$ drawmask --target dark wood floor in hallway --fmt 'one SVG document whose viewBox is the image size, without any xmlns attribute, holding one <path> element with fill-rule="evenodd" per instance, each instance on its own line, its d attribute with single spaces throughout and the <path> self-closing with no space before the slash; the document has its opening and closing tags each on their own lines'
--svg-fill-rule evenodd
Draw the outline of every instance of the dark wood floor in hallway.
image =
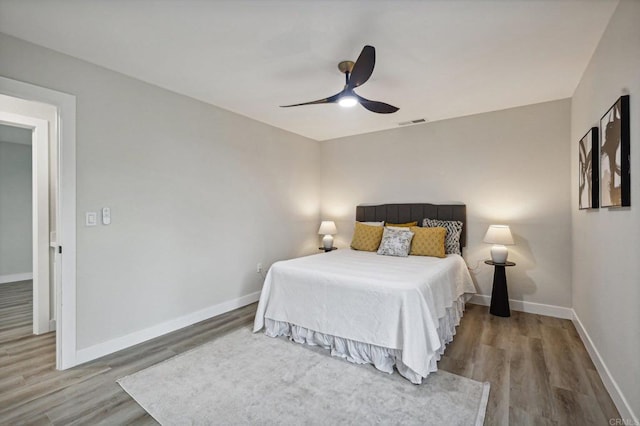
<svg viewBox="0 0 640 426">
<path fill-rule="evenodd" d="M 158 424 L 116 384 L 116 380 L 198 346 L 252 322 L 256 303 L 72 369 L 55 371 L 55 333 L 39 336 L 31 335 L 31 282 L 0 284 L 0 424 L 51 424 L 58 425 L 81 424 Z M 608 420 L 619 416 L 571 322 L 553 318 L 516 312 L 509 318 L 494 317 L 488 314 L 488 308 L 469 304 L 457 334 L 439 364 L 439 368 L 480 381 L 490 381 L 491 389 L 485 425 L 609 425 Z"/>
</svg>

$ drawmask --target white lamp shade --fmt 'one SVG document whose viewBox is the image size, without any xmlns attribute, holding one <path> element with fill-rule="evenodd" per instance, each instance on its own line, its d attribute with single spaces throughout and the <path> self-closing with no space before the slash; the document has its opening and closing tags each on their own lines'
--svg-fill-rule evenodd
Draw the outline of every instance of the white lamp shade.
<svg viewBox="0 0 640 426">
<path fill-rule="evenodd" d="M 337 234 L 337 229 L 335 223 L 332 221 L 322 221 L 320 227 L 318 231 L 318 234 L 325 235 L 332 235 Z"/>
<path fill-rule="evenodd" d="M 508 225 L 491 225 L 487 231 L 483 241 L 486 243 L 502 245 L 513 245 L 514 241 Z"/>
<path fill-rule="evenodd" d="M 491 225 L 487 231 L 483 241 L 490 244 L 494 244 L 491 250 L 491 256 L 494 263 L 499 264 L 505 264 L 508 256 L 508 251 L 505 245 L 513 245 L 514 243 L 512 235 L 509 226 L 505 225 Z"/>
</svg>

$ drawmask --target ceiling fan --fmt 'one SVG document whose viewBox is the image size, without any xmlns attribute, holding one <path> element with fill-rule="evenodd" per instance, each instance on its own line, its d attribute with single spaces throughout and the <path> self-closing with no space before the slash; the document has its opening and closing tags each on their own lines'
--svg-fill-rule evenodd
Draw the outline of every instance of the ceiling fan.
<svg viewBox="0 0 640 426">
<path fill-rule="evenodd" d="M 338 69 L 345 74 L 345 85 L 342 91 L 330 97 L 309 102 L 280 106 L 283 107 L 292 107 L 306 105 L 332 103 L 337 103 L 344 107 L 350 107 L 354 106 L 358 103 L 368 110 L 376 113 L 387 114 L 397 112 L 399 108 L 382 102 L 369 100 L 358 95 L 353 90 L 366 82 L 372 74 L 375 64 L 375 47 L 366 44 L 355 63 L 351 61 L 343 61 L 338 64 Z"/>
</svg>

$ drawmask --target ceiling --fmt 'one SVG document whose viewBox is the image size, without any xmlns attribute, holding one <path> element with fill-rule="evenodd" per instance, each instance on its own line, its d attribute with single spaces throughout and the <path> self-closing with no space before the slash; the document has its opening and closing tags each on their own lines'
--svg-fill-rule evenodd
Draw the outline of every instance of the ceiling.
<svg viewBox="0 0 640 426">
<path fill-rule="evenodd" d="M 323 140 L 398 127 L 398 123 L 422 118 L 433 121 L 571 97 L 617 4 L 618 0 L 528 0 L 374 1 L 370 0 L 316 1 L 95 0 L 0 0 L 0 32 L 56 50 L 312 139 Z M 327 97 L 341 91 L 345 79 L 336 66 L 342 60 L 355 60 L 366 43 L 376 47 L 377 61 L 371 80 L 356 90 L 361 96 L 399 106 L 397 114 L 374 114 L 359 106 L 347 110 L 335 104 L 282 108 L 278 107 Z"/>
</svg>

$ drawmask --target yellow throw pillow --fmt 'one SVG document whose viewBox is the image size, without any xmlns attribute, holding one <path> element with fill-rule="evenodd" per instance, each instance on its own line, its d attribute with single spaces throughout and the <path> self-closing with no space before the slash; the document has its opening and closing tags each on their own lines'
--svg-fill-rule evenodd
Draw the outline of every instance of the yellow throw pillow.
<svg viewBox="0 0 640 426">
<path fill-rule="evenodd" d="M 386 223 L 385 226 L 390 227 L 413 227 L 417 226 L 417 221 L 413 222 L 405 223 L 400 224 Z"/>
<path fill-rule="evenodd" d="M 425 256 L 429 256 L 442 258 L 446 257 L 445 250 L 445 245 L 446 229 L 441 227 L 435 227 L 431 228 L 414 226 L 409 229 L 415 234 L 413 238 L 410 252 L 409 255 Z"/>
<path fill-rule="evenodd" d="M 377 251 L 381 241 L 384 229 L 384 226 L 371 226 L 356 222 L 353 238 L 351 244 L 352 249 L 363 251 Z"/>
</svg>

